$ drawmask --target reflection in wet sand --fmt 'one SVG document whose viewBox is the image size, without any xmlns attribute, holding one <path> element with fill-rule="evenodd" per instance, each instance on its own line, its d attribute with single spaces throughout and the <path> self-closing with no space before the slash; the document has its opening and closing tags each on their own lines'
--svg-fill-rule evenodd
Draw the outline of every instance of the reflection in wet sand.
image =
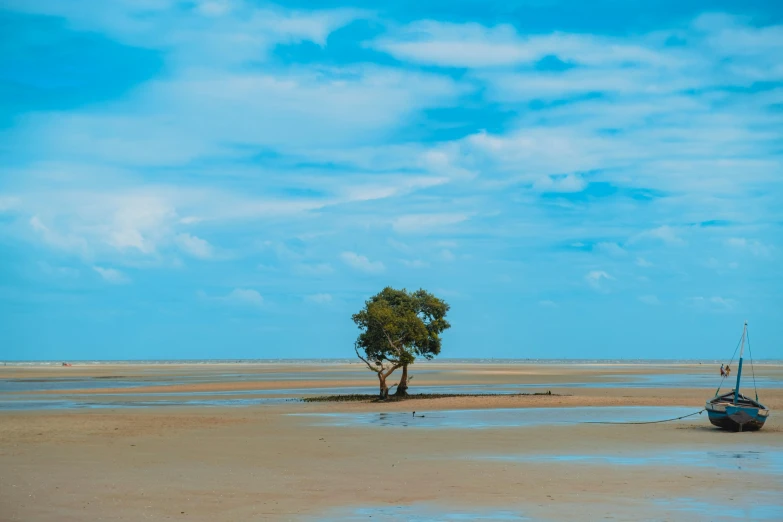
<svg viewBox="0 0 783 522">
<path fill-rule="evenodd" d="M 317 413 L 290 414 L 309 417 L 315 425 L 350 427 L 360 426 L 434 428 L 448 428 L 457 429 L 535 426 L 550 424 L 572 424 L 590 422 L 644 422 L 681 416 L 694 412 L 692 407 L 667 407 L 645 406 L 643 407 L 573 407 L 551 408 L 519 408 L 464 410 L 444 410 L 419 413 L 414 416 L 407 412 Z"/>
<path fill-rule="evenodd" d="M 507 462 L 526 462 L 603 465 L 616 466 L 689 466 L 708 467 L 727 470 L 739 470 L 749 472 L 769 473 L 778 475 L 783 474 L 783 452 L 774 448 L 769 450 L 688 451 L 675 451 L 663 453 L 651 453 L 620 452 L 609 454 L 598 454 L 516 455 L 491 456 L 482 458 Z"/>
</svg>

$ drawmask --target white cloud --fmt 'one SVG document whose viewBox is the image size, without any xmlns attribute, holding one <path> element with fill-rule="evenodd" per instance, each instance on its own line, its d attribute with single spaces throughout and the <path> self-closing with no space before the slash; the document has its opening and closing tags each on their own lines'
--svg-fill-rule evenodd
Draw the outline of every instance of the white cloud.
<svg viewBox="0 0 783 522">
<path fill-rule="evenodd" d="M 264 300 L 260 293 L 253 289 L 235 288 L 223 299 L 229 302 L 246 305 L 255 306 L 259 306 L 263 304 Z"/>
<path fill-rule="evenodd" d="M 783 68 L 777 58 L 783 51 L 783 25 L 761 27 L 750 24 L 747 19 L 719 13 L 704 14 L 696 19 L 693 25 L 703 39 L 703 47 L 725 61 L 728 70 L 737 75 L 745 75 L 752 82 L 783 78 Z"/>
<path fill-rule="evenodd" d="M 395 231 L 403 233 L 424 233 L 432 229 L 445 227 L 466 221 L 470 216 L 462 213 L 434 213 L 432 214 L 411 214 L 399 216 L 393 220 L 392 225 Z"/>
<path fill-rule="evenodd" d="M 212 257 L 213 251 L 212 247 L 209 242 L 196 236 L 185 233 L 181 233 L 176 236 L 175 241 L 181 249 L 192 256 L 205 259 Z"/>
<path fill-rule="evenodd" d="M 431 74 L 357 64 L 349 68 L 290 69 L 273 73 L 260 71 L 246 72 L 189 69 L 168 79 L 145 84 L 128 97 L 104 106 L 101 111 L 41 112 L 26 117 L 14 132 L 14 143 L 21 150 L 36 151 L 37 157 L 48 160 L 53 158 L 138 166 L 163 166 L 180 165 L 202 158 L 218 158 L 229 160 L 245 155 L 233 145 L 238 143 L 293 152 L 320 147 L 351 147 L 383 138 L 389 130 L 404 124 L 417 110 L 455 100 L 466 88 L 448 78 Z"/>
<path fill-rule="evenodd" d="M 587 182 L 580 176 L 576 174 L 569 174 L 564 176 L 545 176 L 537 180 L 533 185 L 534 189 L 541 192 L 560 193 L 565 193 L 580 192 L 587 187 Z"/>
<path fill-rule="evenodd" d="M 422 268 L 426 268 L 430 266 L 428 262 L 418 259 L 409 260 L 403 259 L 399 261 L 405 266 L 409 268 L 419 269 Z"/>
<path fill-rule="evenodd" d="M 449 155 L 454 166 L 478 172 L 477 181 L 491 183 L 500 188 L 515 184 L 532 185 L 537 192 L 580 192 L 588 185 L 579 172 L 601 169 L 617 168 L 628 164 L 628 157 L 637 153 L 628 147 L 618 149 L 617 138 L 571 123 L 556 126 L 542 125 L 536 121 L 527 122 L 523 119 L 517 129 L 502 135 L 497 135 L 482 131 L 442 146 L 442 152 Z"/>
<path fill-rule="evenodd" d="M 435 246 L 443 248 L 448 248 L 450 249 L 457 248 L 458 244 L 457 241 L 451 240 L 438 240 L 435 244 Z"/>
<path fill-rule="evenodd" d="M 213 0 L 211 1 L 203 1 L 197 2 L 197 10 L 202 14 L 208 16 L 221 16 L 230 12 L 232 8 L 231 2 L 224 0 Z"/>
<path fill-rule="evenodd" d="M 739 267 L 739 263 L 735 262 L 726 262 L 720 261 L 713 257 L 709 257 L 705 263 L 705 266 L 709 268 L 714 270 L 719 273 L 726 273 L 726 269 L 734 270 Z"/>
<path fill-rule="evenodd" d="M 36 214 L 29 219 L 29 225 L 38 235 L 44 242 L 50 246 L 68 251 L 84 253 L 87 249 L 87 243 L 83 238 L 66 233 L 60 233 L 53 231 L 47 226 L 42 221 Z"/>
<path fill-rule="evenodd" d="M 492 99 L 505 102 L 517 102 L 529 100 L 555 100 L 593 92 L 601 92 L 613 96 L 634 95 L 645 89 L 644 84 L 654 84 L 660 81 L 657 76 L 645 71 L 632 70 L 623 72 L 611 69 L 605 70 L 575 69 L 569 71 L 554 73 L 533 71 L 529 72 L 512 73 L 500 72 L 481 75 L 483 79 L 490 85 L 488 94 Z M 684 88 L 700 86 L 703 82 L 691 81 L 686 85 L 661 83 L 665 94 L 677 92 Z"/>
<path fill-rule="evenodd" d="M 391 247 L 401 252 L 409 253 L 413 250 L 410 245 L 392 238 L 388 238 L 387 242 Z"/>
<path fill-rule="evenodd" d="M 686 299 L 690 304 L 696 308 L 704 310 L 719 311 L 724 311 L 733 309 L 736 303 L 733 299 L 717 296 L 707 297 L 699 296 Z"/>
<path fill-rule="evenodd" d="M 46 273 L 48 275 L 59 277 L 68 278 L 70 279 L 79 277 L 80 271 L 77 269 L 71 267 L 61 266 L 54 266 L 44 261 L 37 263 L 42 272 Z"/>
<path fill-rule="evenodd" d="M 251 2 L 239 0 L 229 2 L 215 0 L 197 3 L 196 9 L 189 9 L 178 2 L 121 0 L 97 4 L 88 0 L 61 2 L 57 0 L 45 0 L 34 2 L 23 0 L 9 0 L 3 3 L 6 9 L 65 18 L 73 29 L 107 34 L 114 40 L 137 47 L 155 48 L 169 51 L 168 59 L 182 66 L 202 66 L 217 63 L 240 63 L 252 60 L 264 60 L 268 51 L 277 43 L 296 43 L 309 40 L 322 46 L 332 31 L 363 15 L 362 11 L 343 9 L 312 11 L 296 11 L 257 6 Z"/>
<path fill-rule="evenodd" d="M 288 199 L 271 200 L 256 198 L 251 194 L 225 192 L 218 189 L 206 190 L 191 188 L 142 184 L 132 189 L 120 187 L 116 190 L 72 191 L 58 190 L 44 191 L 31 189 L 24 196 L 24 204 L 13 210 L 16 215 L 33 215 L 27 221 L 34 234 L 23 234 L 24 239 L 36 242 L 41 241 L 53 248 L 76 254 L 89 259 L 114 261 L 118 255 L 164 260 L 174 247 L 196 257 L 213 257 L 213 247 L 206 240 L 180 230 L 184 224 L 179 215 L 190 215 L 194 209 L 199 209 L 201 220 L 224 225 L 235 221 L 256 222 L 261 219 L 302 214 L 332 203 L 324 200 Z"/>
<path fill-rule="evenodd" d="M 55 248 L 85 256 L 106 251 L 147 255 L 156 254 L 160 243 L 166 241 L 171 232 L 171 228 L 176 216 L 170 200 L 165 194 L 142 190 L 126 190 L 98 192 L 66 191 L 47 192 L 34 192 L 26 199 L 25 206 L 19 211 L 33 213 L 30 224 L 44 242 Z"/>
<path fill-rule="evenodd" d="M 661 304 L 660 301 L 657 296 L 653 295 L 643 295 L 638 297 L 639 301 L 646 304 L 651 305 L 657 305 Z"/>
<path fill-rule="evenodd" d="M 740 250 L 746 251 L 757 257 L 768 257 L 772 251 L 772 247 L 757 240 L 744 238 L 733 237 L 726 240 L 726 244 L 730 247 Z"/>
<path fill-rule="evenodd" d="M 320 293 L 316 294 L 307 295 L 305 298 L 306 301 L 317 304 L 327 304 L 331 303 L 333 299 L 331 295 L 327 293 Z"/>
<path fill-rule="evenodd" d="M 585 277 L 587 284 L 591 287 L 596 290 L 605 290 L 605 282 L 613 280 L 615 279 L 605 271 L 598 270 L 594 270 L 589 272 Z"/>
<path fill-rule="evenodd" d="M 113 284 L 125 284 L 130 282 L 129 278 L 125 274 L 118 270 L 110 268 L 106 268 L 98 266 L 93 266 L 94 271 L 96 272 L 106 281 Z"/>
<path fill-rule="evenodd" d="M 734 304 L 733 300 L 715 296 L 710 298 L 710 303 L 717 306 L 727 308 L 733 308 Z"/>
<path fill-rule="evenodd" d="M 294 266 L 294 271 L 299 274 L 311 276 L 318 276 L 327 275 L 333 273 L 334 271 L 333 267 L 327 263 L 321 263 L 311 264 L 301 263 Z"/>
<path fill-rule="evenodd" d="M 19 202 L 18 198 L 7 196 L 0 195 L 0 212 L 6 212 L 12 210 L 18 206 Z"/>
<path fill-rule="evenodd" d="M 434 177 L 412 176 L 406 175 L 402 176 L 387 177 L 385 184 L 367 184 L 347 185 L 340 190 L 340 198 L 350 202 L 368 201 L 392 197 L 410 193 L 414 191 L 444 184 L 450 181 L 448 177 Z M 380 177 L 376 175 L 376 179 Z"/>
<path fill-rule="evenodd" d="M 440 258 L 444 260 L 445 261 L 450 262 L 455 261 L 456 257 L 452 251 L 448 249 L 443 249 L 440 253 Z"/>
<path fill-rule="evenodd" d="M 218 304 L 222 306 L 237 306 L 253 308 L 257 308 L 263 306 L 264 302 L 264 298 L 257 290 L 246 288 L 235 288 L 227 294 L 216 296 L 211 296 L 202 290 L 197 291 L 196 295 L 207 302 Z"/>
<path fill-rule="evenodd" d="M 488 28 L 474 23 L 458 24 L 430 21 L 423 21 L 413 23 L 390 36 L 382 37 L 370 44 L 375 48 L 388 53 L 401 60 L 432 65 L 473 68 L 507 66 L 533 62 L 548 56 L 556 56 L 566 62 L 573 62 L 589 65 L 623 65 L 640 63 L 662 65 L 674 62 L 672 57 L 642 46 L 629 44 L 627 40 L 610 39 L 591 35 L 579 35 L 559 33 L 521 37 L 510 24 Z"/>
<path fill-rule="evenodd" d="M 348 251 L 342 253 L 340 257 L 346 264 L 358 270 L 369 273 L 379 273 L 385 271 L 385 265 L 380 261 L 371 261 L 365 256 L 357 254 L 353 252 Z"/>
<path fill-rule="evenodd" d="M 534 55 L 518 43 L 515 32 L 510 26 L 500 26 L 496 28 L 486 28 L 476 24 L 458 25 L 427 21 L 415 23 L 405 29 L 404 33 L 395 38 L 384 37 L 370 44 L 375 48 L 386 52 L 402 60 L 452 67 L 474 67 L 508 65 L 534 59 Z"/>
<path fill-rule="evenodd" d="M 687 243 L 680 237 L 675 229 L 667 225 L 659 227 L 642 232 L 632 237 L 629 241 L 633 243 L 648 239 L 657 240 L 669 245 L 677 246 L 681 246 Z"/>
<path fill-rule="evenodd" d="M 595 250 L 599 251 L 613 257 L 621 257 L 627 255 L 627 251 L 615 242 L 600 242 L 595 245 Z"/>
<path fill-rule="evenodd" d="M 727 93 L 724 88 L 750 84 L 764 75 L 783 78 L 783 64 L 772 58 L 781 47 L 775 38 L 783 33 L 783 26 L 759 27 L 737 18 L 725 17 L 721 24 L 699 21 L 691 28 L 616 39 L 584 35 L 543 35 L 525 38 L 509 27 L 489 28 L 471 24 L 460 25 L 432 22 L 413 24 L 374 43 L 402 59 L 444 64 L 470 66 L 516 64 L 523 48 L 534 58 L 553 55 L 582 65 L 571 70 L 550 72 L 521 68 L 477 72 L 468 76 L 487 85 L 487 95 L 495 101 L 516 103 L 532 100 L 562 100 L 579 94 L 600 93 L 604 95 L 529 111 L 518 118 L 515 129 L 504 135 L 480 134 L 445 146 L 438 152 L 444 164 L 468 172 L 491 173 L 498 186 L 516 181 L 545 189 L 554 176 L 564 176 L 564 189 L 581 190 L 579 171 L 601 171 L 598 181 L 626 187 L 645 187 L 679 194 L 675 200 L 694 213 L 711 206 L 724 214 L 739 206 L 738 194 L 748 195 L 748 179 L 775 184 L 779 169 L 774 142 L 777 124 L 769 108 L 780 104 L 780 96 L 767 91 L 750 95 Z M 687 45 L 671 46 L 664 44 L 669 36 L 686 41 Z M 439 42 L 455 43 L 449 56 L 441 56 L 449 46 L 439 47 Z M 754 72 L 734 70 L 745 61 Z M 746 47 L 735 46 L 730 37 L 747 43 Z M 713 197 L 717 194 L 732 195 L 730 200 Z M 735 176 L 738 168 L 747 173 L 742 177 Z M 503 52 L 511 42 L 513 53 Z M 696 193 L 701 201 L 691 201 Z"/>
<path fill-rule="evenodd" d="M 409 26 L 371 43 L 406 61 L 472 67 L 456 80 L 426 69 L 391 66 L 264 63 L 271 44 L 306 41 L 324 46 L 330 32 L 356 14 L 341 12 L 304 13 L 275 9 L 259 10 L 244 1 L 191 3 L 187 15 L 173 19 L 168 3 L 144 0 L 146 16 L 139 16 L 134 3 L 122 0 L 97 6 L 45 0 L 13 4 L 64 18 L 68 27 L 108 34 L 114 41 L 165 49 L 166 75 L 141 84 L 115 99 L 74 109 L 22 115 L 7 136 L 11 147 L 42 161 L 27 170 L 3 166 L 0 175 L 16 193 L 0 198 L 0 210 L 12 213 L 0 230 L 82 256 L 89 266 L 128 266 L 133 257 L 149 265 L 166 263 L 181 250 L 206 258 L 214 248 L 189 232 L 207 229 L 217 245 L 222 237 L 300 238 L 304 232 L 327 230 L 336 237 L 332 244 L 360 244 L 376 261 L 354 253 L 347 265 L 370 272 L 384 270 L 377 244 L 390 227 L 411 244 L 399 248 L 410 267 L 454 259 L 455 246 L 437 243 L 440 235 L 460 236 L 460 250 L 482 260 L 504 258 L 516 244 L 532 257 L 549 244 L 565 244 L 574 237 L 630 238 L 628 244 L 600 243 L 595 249 L 618 257 L 635 242 L 648 241 L 636 253 L 655 258 L 660 271 L 688 269 L 673 249 L 658 256 L 657 244 L 694 244 L 719 230 L 675 227 L 714 218 L 745 225 L 732 234 L 756 236 L 730 239 L 724 245 L 761 256 L 772 252 L 776 228 L 770 228 L 780 181 L 779 115 L 773 110 L 783 102 L 783 90 L 769 85 L 749 93 L 729 87 L 776 76 L 779 28 L 750 25 L 738 19 L 700 19 L 696 25 L 658 34 L 606 38 L 585 34 L 521 35 L 511 28 L 431 23 Z M 303 262 L 335 254 L 315 241 L 277 265 L 280 277 L 330 274 L 333 267 Z M 511 113 L 499 130 L 479 131 L 460 139 L 420 139 L 431 131 L 455 136 L 483 123 L 489 107 Z M 525 66 L 551 54 L 580 66 L 566 71 L 541 71 Z M 561 280 L 577 280 L 592 267 L 574 266 Z M 431 107 L 466 107 L 443 120 Z M 30 173 L 50 168 L 54 160 L 72 167 L 69 172 Z M 589 286 L 613 288 L 607 278 L 598 276 Z M 162 22 L 173 25 L 170 34 L 153 36 Z M 460 96 L 473 88 L 477 96 L 463 106 Z M 680 37 L 685 45 L 663 45 L 669 35 Z M 260 152 L 270 157 L 259 164 L 245 160 Z M 177 186 L 160 186 L 159 176 L 177 180 Z M 236 248 L 236 257 L 252 255 L 253 248 Z M 406 143 L 390 145 L 402 128 Z M 284 196 L 309 190 L 306 197 Z M 651 266 L 640 256 L 637 266 Z"/>
<path fill-rule="evenodd" d="M 637 257 L 636 260 L 636 264 L 637 266 L 645 268 L 652 267 L 653 265 L 654 264 L 642 257 Z"/>
</svg>

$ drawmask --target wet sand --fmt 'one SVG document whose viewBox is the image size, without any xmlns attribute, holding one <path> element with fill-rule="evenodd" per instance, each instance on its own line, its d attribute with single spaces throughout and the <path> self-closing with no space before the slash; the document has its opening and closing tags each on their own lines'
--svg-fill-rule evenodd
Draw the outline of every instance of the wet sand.
<svg viewBox="0 0 783 522">
<path fill-rule="evenodd" d="M 483 410 L 492 415 L 495 408 L 518 408 L 521 415 L 537 415 L 541 408 L 648 406 L 701 409 L 714 388 L 556 388 L 556 383 L 607 382 L 624 375 L 691 375 L 707 369 L 694 365 L 417 365 L 412 386 L 487 384 L 549 384 L 567 396 L 456 397 L 389 403 L 304 403 L 296 401 L 240 407 L 162 407 L 12 411 L 0 411 L 0 520 L 30 521 L 109 520 L 361 520 L 451 519 L 561 519 L 688 520 L 782 519 L 783 480 L 780 459 L 783 453 L 782 388 L 759 389 L 760 398 L 774 411 L 763 431 L 732 435 L 712 428 L 704 415 L 670 423 L 643 425 L 535 424 L 506 427 L 390 427 L 375 425 L 326 425 L 310 414 L 406 414 L 455 416 L 454 410 Z M 82 393 L 129 397 L 146 387 L 159 393 L 218 392 L 290 389 L 374 385 L 373 376 L 356 365 L 306 366 L 233 366 L 152 368 L 123 366 L 60 368 L 0 368 L 0 380 L 118 377 L 155 381 L 155 386 L 88 388 Z M 756 376 L 780 380 L 783 366 L 756 366 Z M 47 395 L 64 392 L 30 390 L 24 394 Z"/>
</svg>

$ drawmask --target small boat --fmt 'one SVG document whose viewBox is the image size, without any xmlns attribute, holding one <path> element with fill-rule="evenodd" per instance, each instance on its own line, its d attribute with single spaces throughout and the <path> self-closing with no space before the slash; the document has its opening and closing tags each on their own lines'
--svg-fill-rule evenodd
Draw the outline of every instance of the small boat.
<svg viewBox="0 0 783 522">
<path fill-rule="evenodd" d="M 756 431 L 761 429 L 769 415 L 769 409 L 759 402 L 757 393 L 755 400 L 739 393 L 743 364 L 743 353 L 747 338 L 747 322 L 745 322 L 740 343 L 740 355 L 735 388 L 731 392 L 720 395 L 720 387 L 716 393 L 715 397 L 706 402 L 706 409 L 710 422 L 717 427 L 736 432 L 747 431 Z"/>
</svg>

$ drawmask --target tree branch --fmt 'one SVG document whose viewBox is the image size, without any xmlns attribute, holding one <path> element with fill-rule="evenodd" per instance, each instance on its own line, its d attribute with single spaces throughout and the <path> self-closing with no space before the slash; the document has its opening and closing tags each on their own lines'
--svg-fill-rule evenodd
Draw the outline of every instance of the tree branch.
<svg viewBox="0 0 783 522">
<path fill-rule="evenodd" d="M 368 362 L 365 358 L 360 355 L 359 350 L 356 344 L 356 342 L 354 345 L 355 351 L 357 355 L 367 366 L 370 370 L 379 373 L 384 370 L 383 369 L 382 365 L 379 370 L 378 368 L 372 366 L 370 362 Z"/>
<path fill-rule="evenodd" d="M 390 375 L 397 369 L 402 366 L 402 363 L 397 363 L 393 365 L 383 374 L 384 379 L 385 378 L 386 378 Z"/>
<path fill-rule="evenodd" d="M 399 349 L 392 340 L 385 328 L 381 327 L 381 329 L 383 332 L 392 349 L 394 349 L 399 355 Z"/>
</svg>

